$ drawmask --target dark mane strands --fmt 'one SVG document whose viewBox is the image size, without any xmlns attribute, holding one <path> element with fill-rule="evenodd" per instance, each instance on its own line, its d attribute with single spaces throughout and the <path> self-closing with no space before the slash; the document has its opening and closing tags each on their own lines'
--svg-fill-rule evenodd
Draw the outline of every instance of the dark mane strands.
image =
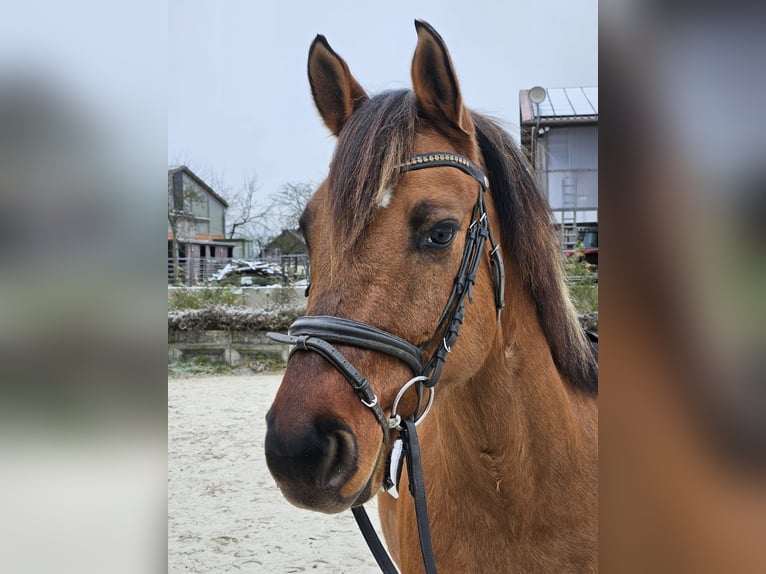
<svg viewBox="0 0 766 574">
<path fill-rule="evenodd" d="M 509 135 L 495 121 L 472 111 L 478 143 L 485 163 L 492 196 L 501 224 L 501 242 L 506 258 L 513 257 L 525 287 L 531 294 L 555 364 L 565 378 L 574 386 L 592 394 L 597 393 L 598 367 L 564 288 L 560 253 L 551 222 L 548 203 L 539 191 Z M 383 189 L 395 185 L 399 175 L 398 166 L 412 154 L 417 117 L 414 94 L 407 89 L 381 93 L 365 102 L 349 119 L 341 131 L 329 171 L 330 200 L 335 224 L 335 240 L 343 251 L 352 250 L 375 213 Z"/>
<path fill-rule="evenodd" d="M 376 210 L 376 203 L 384 189 L 395 185 L 399 175 L 398 167 L 411 155 L 413 149 L 416 119 L 415 95 L 409 90 L 386 91 L 369 99 L 354 113 L 340 132 L 337 145 L 330 166 L 328 181 L 332 211 L 337 228 L 335 239 L 343 251 L 352 250 Z"/>
<path fill-rule="evenodd" d="M 512 257 L 524 284 L 532 296 L 540 323 L 549 345 L 554 362 L 561 373 L 572 385 L 592 394 L 598 393 L 598 368 L 564 285 L 560 251 L 552 225 L 548 202 L 539 190 L 511 138 L 497 123 L 477 113 L 472 113 L 479 147 L 485 162 L 493 201 L 502 227 L 501 242 L 506 257 Z"/>
</svg>

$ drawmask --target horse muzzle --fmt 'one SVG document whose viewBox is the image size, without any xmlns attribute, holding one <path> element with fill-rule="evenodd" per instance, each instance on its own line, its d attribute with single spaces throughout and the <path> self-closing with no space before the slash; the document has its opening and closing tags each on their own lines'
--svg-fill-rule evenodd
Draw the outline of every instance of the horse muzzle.
<svg viewBox="0 0 766 574">
<path fill-rule="evenodd" d="M 265 451 L 268 468 L 286 499 L 298 507 L 329 513 L 335 513 L 348 509 L 358 498 L 359 493 L 343 494 L 346 486 L 359 470 L 359 450 L 356 437 L 349 427 L 335 419 L 320 419 L 286 432 L 278 432 L 274 414 L 271 410 L 267 416 L 267 432 L 265 442 Z"/>
</svg>

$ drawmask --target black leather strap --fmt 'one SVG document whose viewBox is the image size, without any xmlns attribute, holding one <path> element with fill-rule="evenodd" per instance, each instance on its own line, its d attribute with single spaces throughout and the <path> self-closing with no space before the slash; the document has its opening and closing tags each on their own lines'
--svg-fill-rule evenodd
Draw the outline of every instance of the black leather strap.
<svg viewBox="0 0 766 574">
<path fill-rule="evenodd" d="M 409 489 L 414 501 L 418 534 L 424 566 L 426 574 L 438 574 L 431 539 L 426 497 L 425 483 L 422 472 L 422 466 L 418 439 L 414 422 L 407 418 L 402 423 L 400 433 L 403 443 L 408 473 Z M 363 507 L 352 507 L 352 512 L 367 544 L 384 574 L 399 574 L 382 544 Z"/>
<path fill-rule="evenodd" d="M 414 500 L 418 533 L 425 570 L 426 574 L 436 574 L 437 570 L 431 540 L 426 498 L 425 485 L 415 424 L 411 419 L 403 420 L 403 426 L 400 432 L 404 443 L 404 449 L 406 457 L 409 485 L 409 489 Z"/>
<path fill-rule="evenodd" d="M 422 372 L 424 360 L 422 350 L 401 338 L 373 326 L 345 318 L 319 315 L 320 316 L 303 316 L 296 319 L 289 328 L 288 334 L 295 336 L 306 335 L 322 339 L 335 344 L 341 344 L 364 348 L 387 354 L 396 358 L 407 364 L 414 374 L 418 375 Z"/>
<path fill-rule="evenodd" d="M 482 184 L 479 189 L 477 201 L 474 207 L 471 224 L 467 232 L 462 259 L 449 299 L 435 332 L 435 337 L 441 338 L 436 347 L 423 374 L 429 378 L 425 385 L 431 387 L 438 382 L 445 362 L 453 344 L 457 341 L 465 314 L 466 298 L 470 299 L 484 251 L 485 242 L 490 237 L 490 233 L 483 196 L 485 191 Z M 503 299 L 498 297 L 498 291 L 503 291 L 504 287 L 495 285 L 495 292 L 498 314 L 504 303 Z M 494 277 L 505 278 L 502 269 L 492 275 Z M 493 252 L 499 256 L 498 250 L 493 247 Z"/>
<path fill-rule="evenodd" d="M 488 181 L 484 173 L 467 158 L 459 155 L 446 152 L 437 152 L 433 153 L 422 154 L 411 157 L 400 166 L 400 172 L 405 172 L 434 167 L 453 167 L 461 170 L 474 178 L 485 188 L 489 186 Z"/>
<path fill-rule="evenodd" d="M 378 565 L 384 574 L 399 574 L 399 572 L 388 554 L 370 521 L 368 516 L 363 506 L 352 507 L 352 513 L 364 538 L 368 545 Z"/>
</svg>

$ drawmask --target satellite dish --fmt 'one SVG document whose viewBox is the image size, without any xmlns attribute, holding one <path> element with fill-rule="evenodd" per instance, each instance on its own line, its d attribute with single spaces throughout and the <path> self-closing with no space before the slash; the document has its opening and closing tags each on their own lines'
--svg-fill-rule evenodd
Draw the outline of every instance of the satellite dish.
<svg viewBox="0 0 766 574">
<path fill-rule="evenodd" d="M 536 104 L 539 104 L 546 99 L 546 90 L 540 86 L 536 86 L 531 88 L 528 93 L 530 101 Z"/>
</svg>

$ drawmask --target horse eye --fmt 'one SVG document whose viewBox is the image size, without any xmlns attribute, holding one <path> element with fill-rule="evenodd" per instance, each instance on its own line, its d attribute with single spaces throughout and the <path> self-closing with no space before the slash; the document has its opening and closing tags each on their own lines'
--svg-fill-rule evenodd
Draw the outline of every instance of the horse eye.
<svg viewBox="0 0 766 574">
<path fill-rule="evenodd" d="M 426 243 L 428 246 L 438 248 L 445 248 L 451 244 L 456 234 L 456 225 L 452 222 L 441 222 L 431 229 L 427 238 Z"/>
</svg>

